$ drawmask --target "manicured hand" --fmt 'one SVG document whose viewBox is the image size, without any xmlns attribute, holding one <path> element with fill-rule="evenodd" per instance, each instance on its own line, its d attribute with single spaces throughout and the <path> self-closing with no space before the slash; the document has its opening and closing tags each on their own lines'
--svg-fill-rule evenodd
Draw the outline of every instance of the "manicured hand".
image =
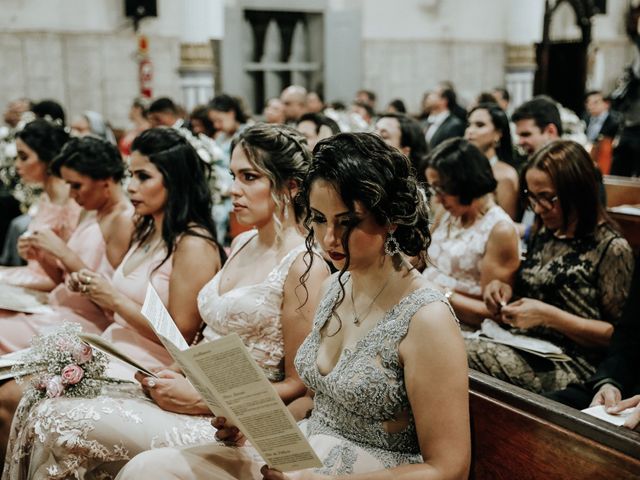
<svg viewBox="0 0 640 480">
<path fill-rule="evenodd" d="M 301 471 L 286 475 L 278 470 L 276 469 L 270 468 L 265 464 L 260 471 L 263 476 L 263 480 L 332 480 L 330 476 L 313 473 L 312 471 L 306 470 Z"/>
<path fill-rule="evenodd" d="M 513 293 L 511 286 L 508 284 L 499 280 L 493 280 L 486 285 L 483 292 L 483 300 L 489 312 L 495 316 L 497 316 L 501 313 L 502 307 L 506 305 L 511 300 Z"/>
<path fill-rule="evenodd" d="M 32 233 L 30 238 L 30 242 L 33 247 L 45 252 L 57 258 L 61 258 L 65 254 L 68 249 L 68 247 L 64 241 L 49 228 L 45 228 Z"/>
<path fill-rule="evenodd" d="M 181 374 L 171 370 L 163 369 L 155 372 L 158 378 L 147 376 L 140 372 L 136 372 L 136 378 L 141 384 L 146 393 L 155 401 L 158 406 L 164 410 L 184 414 L 205 414 L 210 411 L 203 404 L 201 397 L 188 380 Z"/>
<path fill-rule="evenodd" d="M 242 432 L 235 426 L 227 425 L 226 418 L 217 416 L 219 417 L 214 417 L 211 423 L 213 427 L 217 429 L 215 436 L 218 440 L 222 441 L 234 446 L 242 446 L 246 442 L 246 438 Z"/>
<path fill-rule="evenodd" d="M 631 414 L 627 419 L 623 426 L 630 429 L 637 429 L 640 425 L 640 394 L 635 396 L 621 401 L 616 405 L 612 407 L 606 409 L 607 413 L 613 414 L 617 414 L 629 408 L 633 408 L 634 409 Z"/>
<path fill-rule="evenodd" d="M 510 304 L 501 307 L 500 318 L 502 322 L 517 328 L 524 329 L 532 328 L 544 324 L 547 317 L 546 311 L 547 305 L 540 301 L 528 298 L 522 298 Z"/>
<path fill-rule="evenodd" d="M 78 291 L 89 298 L 100 307 L 113 311 L 115 310 L 115 306 L 116 300 L 120 294 L 113 286 L 109 280 L 100 274 L 91 271 L 86 268 L 72 274 L 72 281 L 78 284 Z"/>
<path fill-rule="evenodd" d="M 590 406 L 593 407 L 593 406 L 602 405 L 607 409 L 612 407 L 616 405 L 621 399 L 621 394 L 620 390 L 611 384 L 604 384 L 599 390 L 593 398 Z"/>
</svg>

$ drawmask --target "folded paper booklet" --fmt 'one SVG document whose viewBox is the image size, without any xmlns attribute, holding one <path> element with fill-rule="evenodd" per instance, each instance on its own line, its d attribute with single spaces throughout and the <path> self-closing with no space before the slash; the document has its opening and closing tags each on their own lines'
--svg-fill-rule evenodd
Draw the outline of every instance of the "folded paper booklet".
<svg viewBox="0 0 640 480">
<path fill-rule="evenodd" d="M 297 424 L 260 367 L 255 362 L 237 334 L 233 334 L 189 348 L 154 288 L 149 283 L 142 312 L 162 342 L 215 415 L 223 416 L 232 424 L 240 429 L 269 466 L 285 472 L 322 466 L 321 462 L 300 430 Z"/>
<path fill-rule="evenodd" d="M 479 330 L 472 332 L 463 332 L 464 338 L 475 338 L 502 344 L 536 355 L 555 361 L 569 361 L 570 357 L 563 353 L 561 348 L 548 341 L 522 335 L 514 334 L 500 327 L 496 322 L 491 319 L 484 319 Z"/>
<path fill-rule="evenodd" d="M 0 309 L 26 313 L 51 313 L 53 310 L 47 304 L 47 294 L 41 291 L 0 283 Z"/>
<path fill-rule="evenodd" d="M 0 381 L 3 380 L 13 378 L 17 375 L 32 373 L 25 369 L 14 368 L 14 366 L 22 364 L 22 359 L 30 350 L 29 348 L 10 353 L 0 356 Z"/>
<path fill-rule="evenodd" d="M 630 408 L 624 410 L 618 414 L 608 414 L 602 405 L 598 405 L 596 406 L 587 408 L 582 410 L 582 412 L 600 419 L 609 423 L 613 424 L 617 426 L 622 426 L 626 421 L 629 416 L 633 413 L 634 409 Z"/>
<path fill-rule="evenodd" d="M 98 335 L 89 333 L 81 333 L 77 336 L 85 342 L 100 351 L 124 363 L 149 376 L 158 377 L 154 374 L 128 355 L 121 351 L 108 341 Z"/>
</svg>

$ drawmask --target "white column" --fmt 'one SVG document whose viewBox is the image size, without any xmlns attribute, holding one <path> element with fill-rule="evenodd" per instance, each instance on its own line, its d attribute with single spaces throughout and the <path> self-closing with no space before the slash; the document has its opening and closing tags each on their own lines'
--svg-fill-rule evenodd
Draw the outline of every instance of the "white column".
<svg viewBox="0 0 640 480">
<path fill-rule="evenodd" d="M 535 57 L 535 44 L 542 41 L 545 0 L 519 0 L 508 2 L 507 29 L 507 57 L 505 77 L 505 85 L 511 96 L 511 104 L 514 108 L 531 98 L 533 94 L 533 86 L 536 68 Z"/>
</svg>

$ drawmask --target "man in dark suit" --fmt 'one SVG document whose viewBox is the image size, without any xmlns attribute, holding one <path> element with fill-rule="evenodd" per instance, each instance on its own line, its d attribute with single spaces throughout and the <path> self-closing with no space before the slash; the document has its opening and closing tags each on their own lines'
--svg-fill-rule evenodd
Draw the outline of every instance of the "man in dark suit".
<svg viewBox="0 0 640 480">
<path fill-rule="evenodd" d="M 584 119 L 587 125 L 586 134 L 589 142 L 594 143 L 603 137 L 613 139 L 617 135 L 620 122 L 618 115 L 610 110 L 608 101 L 604 97 L 601 91 L 594 90 L 589 92 L 585 95 L 585 106 L 587 113 Z"/>
<path fill-rule="evenodd" d="M 609 413 L 618 413 L 627 408 L 635 408 L 634 412 L 624 425 L 629 428 L 636 428 L 640 423 L 640 257 L 638 257 L 627 302 L 622 317 L 613 334 L 607 357 L 599 366 L 595 374 L 583 385 L 572 384 L 566 389 L 545 395 L 555 400 L 582 410 L 590 405 L 604 405 Z M 625 400 L 620 400 L 624 397 L 630 397 Z"/>
<path fill-rule="evenodd" d="M 464 122 L 459 118 L 452 114 L 452 109 L 457 106 L 456 99 L 456 95 L 454 91 L 441 85 L 427 95 L 426 105 L 429 109 L 430 113 L 426 123 L 425 137 L 428 144 L 431 149 L 449 138 L 459 137 L 463 136 L 466 126 Z"/>
</svg>

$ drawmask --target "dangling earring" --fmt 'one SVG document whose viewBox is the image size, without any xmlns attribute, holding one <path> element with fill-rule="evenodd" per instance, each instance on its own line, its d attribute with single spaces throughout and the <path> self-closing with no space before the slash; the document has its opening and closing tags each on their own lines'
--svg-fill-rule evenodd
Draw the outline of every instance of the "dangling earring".
<svg viewBox="0 0 640 480">
<path fill-rule="evenodd" d="M 287 221 L 289 216 L 288 210 L 290 202 L 289 198 L 286 195 L 284 198 L 284 210 L 283 217 L 285 221 Z"/>
<path fill-rule="evenodd" d="M 393 232 L 389 231 L 387 235 L 384 245 L 384 250 L 386 255 L 390 256 L 394 256 L 400 252 L 400 247 L 399 243 L 395 237 L 394 238 Z"/>
</svg>

